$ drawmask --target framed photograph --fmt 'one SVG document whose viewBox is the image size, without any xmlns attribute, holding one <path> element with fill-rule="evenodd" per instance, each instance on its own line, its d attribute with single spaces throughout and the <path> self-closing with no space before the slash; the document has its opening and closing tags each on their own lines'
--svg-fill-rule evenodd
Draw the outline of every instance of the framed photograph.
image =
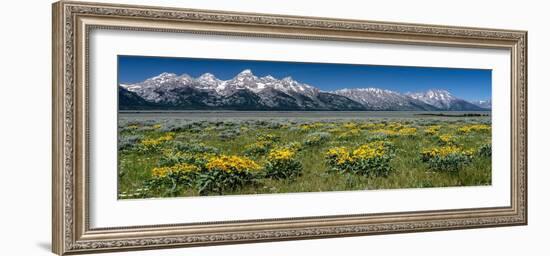
<svg viewBox="0 0 550 256">
<path fill-rule="evenodd" d="M 259 14 L 61 1 L 53 4 L 53 252 L 60 254 L 210 245 L 518 225 L 527 225 L 527 31 L 520 31 Z"/>
</svg>

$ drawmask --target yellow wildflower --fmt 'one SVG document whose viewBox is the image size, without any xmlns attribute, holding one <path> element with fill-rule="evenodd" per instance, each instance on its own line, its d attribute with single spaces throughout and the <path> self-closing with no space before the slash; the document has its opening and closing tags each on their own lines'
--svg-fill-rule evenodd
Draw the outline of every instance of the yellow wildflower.
<svg viewBox="0 0 550 256">
<path fill-rule="evenodd" d="M 403 127 L 405 128 L 401 128 L 398 133 L 400 135 L 407 136 L 411 136 L 416 134 L 417 130 L 416 128 L 410 127 Z"/>
<path fill-rule="evenodd" d="M 335 158 L 338 164 L 342 164 L 344 163 L 352 160 L 351 156 L 347 148 L 345 147 L 336 147 L 329 149 L 326 154 L 329 158 Z"/>
<path fill-rule="evenodd" d="M 468 156 L 473 156 L 475 152 L 475 150 L 473 149 L 466 149 L 468 150 L 464 150 L 463 153 Z"/>
<path fill-rule="evenodd" d="M 338 133 L 342 132 L 342 129 L 340 128 L 332 128 L 328 130 L 328 132 L 333 133 Z"/>
<path fill-rule="evenodd" d="M 295 156 L 295 152 L 294 151 L 287 148 L 283 148 L 281 149 L 275 149 L 270 152 L 268 156 L 268 159 L 271 160 L 290 160 Z"/>
<path fill-rule="evenodd" d="M 361 130 L 357 128 L 354 128 L 347 131 L 342 132 L 340 135 L 337 136 L 340 138 L 347 138 L 360 135 L 361 131 Z"/>
<path fill-rule="evenodd" d="M 365 158 L 363 159 L 369 158 L 380 157 L 382 156 L 384 152 L 383 150 L 379 150 L 376 148 L 371 147 L 368 145 L 365 145 L 361 146 L 352 152 L 352 157 L 355 158 Z"/>
<path fill-rule="evenodd" d="M 145 139 L 141 141 L 141 145 L 142 144 L 145 146 L 156 146 L 161 144 L 162 143 L 173 140 L 174 138 L 173 133 L 168 133 L 156 139 Z"/>
<path fill-rule="evenodd" d="M 354 159 L 358 159 L 360 158 L 365 159 L 370 158 L 381 157 L 386 154 L 385 144 L 381 141 L 375 141 L 377 142 L 373 142 L 366 144 L 362 145 L 352 152 L 352 158 Z"/>
<path fill-rule="evenodd" d="M 384 128 L 385 124 L 383 123 L 365 123 L 360 126 L 361 129 L 380 129 Z"/>
<path fill-rule="evenodd" d="M 438 138 L 442 143 L 446 144 L 453 143 L 455 141 L 455 137 L 449 134 L 443 134 L 445 135 L 440 135 Z"/>
<path fill-rule="evenodd" d="M 358 124 L 354 122 L 348 122 L 344 124 L 343 127 L 347 129 L 356 129 L 358 128 Z"/>
<path fill-rule="evenodd" d="M 355 149 L 349 150 L 345 147 L 337 147 L 329 149 L 326 154 L 326 158 L 331 171 L 344 172 L 351 172 L 356 174 L 371 175 L 369 174 L 382 175 L 387 175 L 387 172 L 392 168 L 388 165 L 392 155 L 388 151 L 388 142 L 382 141 L 377 141 L 361 145 Z"/>
<path fill-rule="evenodd" d="M 145 139 L 141 141 L 141 144 L 147 147 L 150 147 L 159 145 L 161 142 L 155 139 Z"/>
<path fill-rule="evenodd" d="M 423 131 L 427 134 L 430 135 L 435 135 L 441 128 L 441 126 L 439 125 L 433 125 L 428 127 Z"/>
<path fill-rule="evenodd" d="M 303 131 L 307 131 L 311 129 L 315 129 L 323 126 L 324 124 L 320 122 L 314 122 L 316 123 L 304 124 L 300 125 L 300 129 Z"/>
<path fill-rule="evenodd" d="M 372 133 L 377 133 L 389 136 L 394 136 L 398 135 L 398 132 L 394 131 L 395 130 L 385 129 L 376 129 L 378 130 L 373 130 Z"/>
<path fill-rule="evenodd" d="M 232 172 L 257 171 L 262 167 L 256 163 L 256 162 L 246 157 L 221 155 L 210 158 L 205 167 L 209 170 L 221 170 L 229 173 Z"/>
<path fill-rule="evenodd" d="M 438 147 L 423 151 L 422 154 L 431 158 L 438 156 L 441 157 L 445 157 L 452 154 L 457 154 L 462 152 L 461 149 L 453 145 L 448 146 Z"/>
<path fill-rule="evenodd" d="M 158 168 L 153 168 L 152 173 L 153 176 L 155 177 L 162 178 L 167 176 L 170 171 L 170 168 L 168 167 L 156 167 Z"/>
<path fill-rule="evenodd" d="M 172 173 L 187 173 L 199 171 L 199 167 L 196 166 L 191 164 L 184 163 L 180 163 L 173 166 L 167 167 L 160 167 L 154 168 L 152 171 L 152 175 L 155 177 L 162 178 Z"/>
<path fill-rule="evenodd" d="M 396 122 L 392 122 L 390 123 L 386 126 L 387 128 L 388 129 L 396 131 L 401 129 L 403 128 L 403 124 Z"/>
<path fill-rule="evenodd" d="M 461 127 L 457 130 L 462 133 L 463 133 L 480 132 L 484 132 L 491 131 L 491 126 L 483 124 L 476 124 L 474 125 L 469 125 Z"/>
</svg>

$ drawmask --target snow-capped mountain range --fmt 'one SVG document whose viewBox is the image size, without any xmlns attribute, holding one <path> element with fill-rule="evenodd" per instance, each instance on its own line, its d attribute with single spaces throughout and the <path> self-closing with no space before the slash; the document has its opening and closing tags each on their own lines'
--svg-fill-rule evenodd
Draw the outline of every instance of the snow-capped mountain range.
<svg viewBox="0 0 550 256">
<path fill-rule="evenodd" d="M 291 77 L 278 79 L 271 76 L 257 77 L 248 69 L 241 72 L 233 78 L 228 80 L 220 80 L 212 74 L 206 73 L 196 78 L 183 74 L 179 76 L 173 73 L 163 73 L 136 84 L 119 84 L 119 109 L 124 110 L 141 110 L 145 109 L 174 110 L 316 110 L 432 110 L 487 110 L 486 105 L 478 105 L 455 97 L 445 90 L 431 90 L 421 93 L 412 93 L 402 94 L 398 92 L 376 88 L 344 89 L 328 92 L 322 91 L 315 87 L 295 80 Z"/>
</svg>

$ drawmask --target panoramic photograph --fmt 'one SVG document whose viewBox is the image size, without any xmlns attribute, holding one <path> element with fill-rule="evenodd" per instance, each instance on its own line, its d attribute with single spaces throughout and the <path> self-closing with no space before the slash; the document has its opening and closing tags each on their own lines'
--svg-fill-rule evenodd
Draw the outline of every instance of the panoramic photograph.
<svg viewBox="0 0 550 256">
<path fill-rule="evenodd" d="M 118 61 L 118 199 L 127 199 L 318 192 L 477 186 L 491 186 L 491 105 L 492 71 L 485 69 L 468 69 L 437 67 L 419 67 L 245 60 L 134 56 L 120 55 Z"/>
</svg>

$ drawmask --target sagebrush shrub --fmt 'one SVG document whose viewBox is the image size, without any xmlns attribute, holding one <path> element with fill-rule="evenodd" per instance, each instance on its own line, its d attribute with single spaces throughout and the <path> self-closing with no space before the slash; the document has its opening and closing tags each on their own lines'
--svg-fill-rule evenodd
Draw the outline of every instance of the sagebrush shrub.
<svg viewBox="0 0 550 256">
<path fill-rule="evenodd" d="M 268 133 L 269 134 L 261 134 L 257 136 L 257 140 L 260 141 L 277 142 L 278 142 L 282 139 L 281 138 L 280 136 Z"/>
<path fill-rule="evenodd" d="M 330 139 L 331 135 L 330 133 L 324 132 L 314 132 L 316 133 L 311 133 L 307 135 L 304 141 L 304 144 L 308 146 L 311 146 L 320 145 L 325 143 Z"/>
<path fill-rule="evenodd" d="M 195 165 L 201 168 L 204 168 L 208 161 L 215 154 L 209 153 L 194 153 L 178 151 L 167 151 L 159 158 L 158 165 L 162 167 L 167 166 L 171 166 L 184 163 L 191 164 Z"/>
<path fill-rule="evenodd" d="M 173 148 L 179 151 L 194 153 L 218 153 L 221 151 L 217 148 L 212 146 L 205 145 L 204 143 L 196 142 L 182 142 L 178 141 L 173 143 Z"/>
<path fill-rule="evenodd" d="M 218 137 L 223 140 L 230 140 L 234 139 L 240 135 L 240 130 L 238 129 L 229 129 L 223 131 L 218 134 Z"/>
<path fill-rule="evenodd" d="M 245 146 L 244 153 L 249 156 L 254 156 L 263 155 L 267 153 L 274 143 L 270 141 L 266 141 L 260 140 Z"/>
<path fill-rule="evenodd" d="M 118 140 L 118 150 L 130 150 L 134 148 L 138 143 L 140 141 L 143 139 L 143 135 L 119 135 Z"/>
</svg>

